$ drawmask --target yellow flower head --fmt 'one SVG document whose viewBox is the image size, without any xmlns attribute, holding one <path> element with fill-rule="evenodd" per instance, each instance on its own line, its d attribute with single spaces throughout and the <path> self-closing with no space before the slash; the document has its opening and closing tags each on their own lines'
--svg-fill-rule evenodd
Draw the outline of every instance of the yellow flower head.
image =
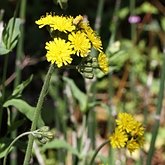
<svg viewBox="0 0 165 165">
<path fill-rule="evenodd" d="M 99 36 L 97 35 L 95 31 L 91 28 L 87 22 L 81 22 L 80 24 L 80 28 L 85 31 L 86 34 L 88 38 L 92 44 L 92 46 L 96 49 L 101 52 L 103 48 L 102 47 L 102 43 Z"/>
<path fill-rule="evenodd" d="M 106 74 L 109 72 L 109 65 L 107 56 L 102 52 L 101 51 L 98 57 L 98 61 L 100 69 Z"/>
<path fill-rule="evenodd" d="M 144 134 L 144 128 L 140 122 L 136 121 L 134 121 L 133 125 L 134 123 L 134 128 L 131 132 L 131 136 L 135 137 L 139 136 L 143 136 Z"/>
<path fill-rule="evenodd" d="M 137 142 L 136 140 L 132 139 L 128 141 L 126 146 L 130 153 L 131 153 L 140 148 L 140 146 Z"/>
<path fill-rule="evenodd" d="M 135 120 L 132 115 L 131 115 L 127 113 L 120 113 L 119 112 L 118 117 L 116 120 L 117 125 L 119 129 L 124 130 L 129 133 L 130 132 L 135 128 L 134 122 Z"/>
<path fill-rule="evenodd" d="M 143 147 L 144 143 L 145 143 L 144 134 L 142 136 L 138 136 L 136 139 L 136 140 L 140 147 Z"/>
<path fill-rule="evenodd" d="M 88 54 L 91 50 L 91 45 L 85 34 L 86 33 L 84 33 L 80 31 L 76 32 L 72 32 L 71 34 L 69 34 L 68 38 L 71 43 L 73 46 L 75 53 L 79 56 L 84 57 L 88 56 Z"/>
<path fill-rule="evenodd" d="M 99 36 L 95 33 L 97 32 L 95 32 L 90 28 L 86 31 L 87 35 L 87 36 L 91 42 L 94 48 L 101 52 L 103 48 L 102 47 L 102 43 Z"/>
<path fill-rule="evenodd" d="M 111 144 L 113 148 L 121 148 L 125 147 L 126 143 L 128 139 L 128 138 L 127 134 L 123 131 L 122 131 L 117 128 L 116 128 L 114 133 L 109 137 L 110 141 Z"/>
<path fill-rule="evenodd" d="M 34 22 L 38 25 L 39 25 L 39 28 L 41 28 L 47 25 L 51 25 L 53 21 L 54 16 L 50 15 L 52 14 L 48 14 L 44 17 L 43 15 L 40 19 Z"/>
<path fill-rule="evenodd" d="M 72 61 L 71 54 L 73 54 L 73 52 L 72 47 L 70 43 L 65 41 L 65 40 L 58 38 L 54 38 L 54 40 L 53 41 L 47 42 L 45 47 L 47 51 L 46 57 L 48 62 L 55 63 L 56 63 L 57 67 L 62 67 L 63 65 L 67 65 L 71 63 Z"/>
<path fill-rule="evenodd" d="M 74 30 L 75 30 L 75 26 L 73 24 L 73 17 L 57 16 L 53 15 L 53 17 L 51 14 L 47 14 L 45 17 L 41 17 L 40 19 L 36 21 L 36 24 L 40 25 L 39 26 L 39 28 L 41 28 L 46 25 L 51 26 L 49 27 L 53 29 L 51 30 L 58 30 L 62 32 L 70 32 Z"/>
<path fill-rule="evenodd" d="M 110 136 L 110 142 L 113 148 L 117 147 L 118 146 L 118 148 L 125 147 L 129 150 L 130 153 L 134 152 L 137 148 L 138 149 L 143 146 L 144 142 L 144 128 L 141 123 L 135 120 L 133 116 L 127 113 L 119 113 L 116 122 L 117 125 L 115 129 L 115 133 Z M 122 142 L 120 134 L 122 134 L 124 135 L 123 138 L 123 140 L 125 135 L 125 137 L 124 143 L 122 143 L 121 140 Z M 122 145 L 119 145 L 120 143 L 121 142 Z"/>
</svg>

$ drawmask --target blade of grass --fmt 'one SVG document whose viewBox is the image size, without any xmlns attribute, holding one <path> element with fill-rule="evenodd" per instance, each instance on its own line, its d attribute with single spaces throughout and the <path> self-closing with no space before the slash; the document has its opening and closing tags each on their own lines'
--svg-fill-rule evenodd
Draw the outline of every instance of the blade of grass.
<svg viewBox="0 0 165 165">
<path fill-rule="evenodd" d="M 21 70 L 20 66 L 21 62 L 21 59 L 23 55 L 23 51 L 24 35 L 24 24 L 22 24 L 22 26 L 20 28 L 21 33 L 18 43 L 16 55 L 17 55 L 16 58 L 15 69 L 16 77 L 14 81 L 14 88 L 20 83 L 21 77 Z M 20 5 L 20 10 L 19 17 L 25 22 L 26 5 L 26 0 L 21 0 Z M 10 162 L 11 165 L 16 165 L 17 163 L 17 150 L 15 147 L 14 149 L 10 156 L 11 161 Z M 16 117 L 17 113 L 16 109 L 13 106 L 12 115 L 12 121 L 14 121 Z M 14 138 L 17 136 L 17 130 L 16 130 L 11 133 L 11 137 Z"/>
<path fill-rule="evenodd" d="M 110 36 L 109 41 L 106 51 L 106 53 L 108 53 L 108 49 L 110 46 L 115 40 L 117 30 L 118 26 L 118 18 L 117 14 L 120 8 L 121 4 L 121 0 L 116 0 L 116 1 L 113 14 L 111 24 L 110 22 L 110 26 L 111 38 Z M 108 158 L 108 163 L 112 165 L 116 164 L 115 163 L 115 159 L 114 159 L 116 156 L 115 150 L 110 147 L 109 150 L 108 155 L 109 153 Z M 113 130 L 113 124 L 111 119 L 113 118 L 114 114 L 115 113 L 116 113 L 114 108 L 112 107 L 114 106 L 110 107 L 110 110 L 108 124 L 108 130 Z M 114 94 L 114 90 L 112 85 L 110 83 L 109 85 L 108 93 L 109 97 L 109 101 L 110 99 L 111 101 Z M 112 77 L 113 73 L 111 72 L 112 73 L 108 75 L 108 82 L 113 82 L 112 79 Z M 109 103 L 110 105 L 112 104 L 110 103 Z"/>
<path fill-rule="evenodd" d="M 157 110 L 155 116 L 155 123 L 153 127 L 152 134 L 151 143 L 150 141 L 150 146 L 147 158 L 146 165 L 151 165 L 152 159 L 155 149 L 155 144 L 158 133 L 160 122 L 160 116 L 162 108 L 162 104 L 164 96 L 164 92 L 165 78 L 165 49 L 164 47 L 163 62 L 161 73 L 161 76 L 159 90 L 158 99 L 157 106 Z"/>
<path fill-rule="evenodd" d="M 88 134 L 91 139 L 93 149 L 94 147 L 95 149 L 95 144 L 96 130 L 97 124 L 95 111 L 91 110 L 90 109 L 88 116 Z M 104 2 L 106 1 L 103 0 L 99 0 L 97 8 L 95 23 L 95 27 L 94 25 L 96 31 L 98 32 L 96 33 L 99 33 L 101 25 L 101 20 L 103 13 Z M 89 98 L 90 101 L 94 101 L 95 99 L 96 88 L 94 88 L 93 87 L 93 91 L 91 91 L 92 88 L 91 88 L 94 84 L 96 80 L 96 79 L 92 80 L 85 81 L 87 88 L 87 95 L 90 96 L 90 97 Z M 93 56 L 96 56 L 96 51 L 94 50 L 92 50 Z M 91 97 L 90 94 L 91 92 L 92 94 L 92 95 Z"/>
</svg>

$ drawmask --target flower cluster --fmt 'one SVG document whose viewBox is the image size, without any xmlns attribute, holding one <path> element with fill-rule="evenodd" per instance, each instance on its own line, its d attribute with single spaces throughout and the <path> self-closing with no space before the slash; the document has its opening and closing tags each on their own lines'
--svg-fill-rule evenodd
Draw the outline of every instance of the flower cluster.
<svg viewBox="0 0 165 165">
<path fill-rule="evenodd" d="M 143 146 L 144 142 L 144 128 L 140 122 L 136 121 L 134 117 L 131 115 L 127 113 L 119 113 L 117 118 L 116 121 L 116 125 L 117 125 L 113 134 L 109 137 L 110 141 L 111 144 L 113 148 L 126 148 L 128 149 L 130 153 L 134 152 L 135 150 L 140 148 Z"/>
<path fill-rule="evenodd" d="M 47 26 L 53 39 L 52 41 L 46 42 L 46 44 L 45 48 L 47 51 L 46 57 L 48 62 L 55 63 L 59 68 L 63 66 L 65 66 L 71 64 L 75 56 L 77 56 L 81 59 L 80 66 L 82 66 L 82 62 L 83 60 L 83 65 L 87 63 L 92 63 L 94 57 L 90 58 L 88 58 L 92 56 L 91 53 L 92 48 L 96 49 L 99 53 L 97 60 L 98 68 L 106 74 L 109 70 L 108 58 L 107 57 L 102 50 L 102 43 L 99 36 L 98 36 L 96 32 L 92 29 L 87 21 L 84 21 L 84 18 L 80 15 L 74 18 L 73 17 L 61 16 L 50 14 L 45 15 L 47 16 L 42 17 L 38 20 L 36 22 L 37 26 L 38 24 L 40 29 L 41 28 L 45 26 Z M 96 64 L 95 67 L 91 65 L 92 69 L 96 67 Z"/>
</svg>

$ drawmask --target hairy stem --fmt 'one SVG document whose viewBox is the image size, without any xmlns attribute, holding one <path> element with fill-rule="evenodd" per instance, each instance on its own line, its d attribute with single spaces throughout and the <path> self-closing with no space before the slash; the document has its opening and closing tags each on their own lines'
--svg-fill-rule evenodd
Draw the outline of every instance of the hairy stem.
<svg viewBox="0 0 165 165">
<path fill-rule="evenodd" d="M 54 67 L 53 64 L 51 64 L 47 73 L 42 89 L 40 93 L 40 94 L 36 108 L 34 115 L 33 122 L 32 121 L 31 131 L 34 131 L 36 129 L 39 116 L 40 116 L 41 110 L 44 100 L 45 96 L 46 96 L 50 80 Z M 23 165 L 29 165 L 30 158 L 31 156 L 33 143 L 34 141 L 34 137 L 31 135 L 29 135 L 29 139 L 27 148 L 25 156 L 24 163 Z"/>
</svg>

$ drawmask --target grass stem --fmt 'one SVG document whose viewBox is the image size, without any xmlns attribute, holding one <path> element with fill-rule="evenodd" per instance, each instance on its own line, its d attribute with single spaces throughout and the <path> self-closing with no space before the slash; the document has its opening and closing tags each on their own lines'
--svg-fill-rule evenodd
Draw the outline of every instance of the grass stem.
<svg viewBox="0 0 165 165">
<path fill-rule="evenodd" d="M 165 52 L 163 55 L 163 63 L 161 73 L 160 85 L 159 90 L 158 99 L 157 106 L 157 110 L 155 116 L 155 123 L 153 127 L 152 133 L 152 137 L 151 139 L 149 151 L 148 153 L 146 165 L 151 165 L 152 158 L 155 150 L 155 144 L 158 133 L 160 122 L 160 116 L 162 108 L 162 105 L 164 96 L 164 92 L 165 76 Z"/>
</svg>

